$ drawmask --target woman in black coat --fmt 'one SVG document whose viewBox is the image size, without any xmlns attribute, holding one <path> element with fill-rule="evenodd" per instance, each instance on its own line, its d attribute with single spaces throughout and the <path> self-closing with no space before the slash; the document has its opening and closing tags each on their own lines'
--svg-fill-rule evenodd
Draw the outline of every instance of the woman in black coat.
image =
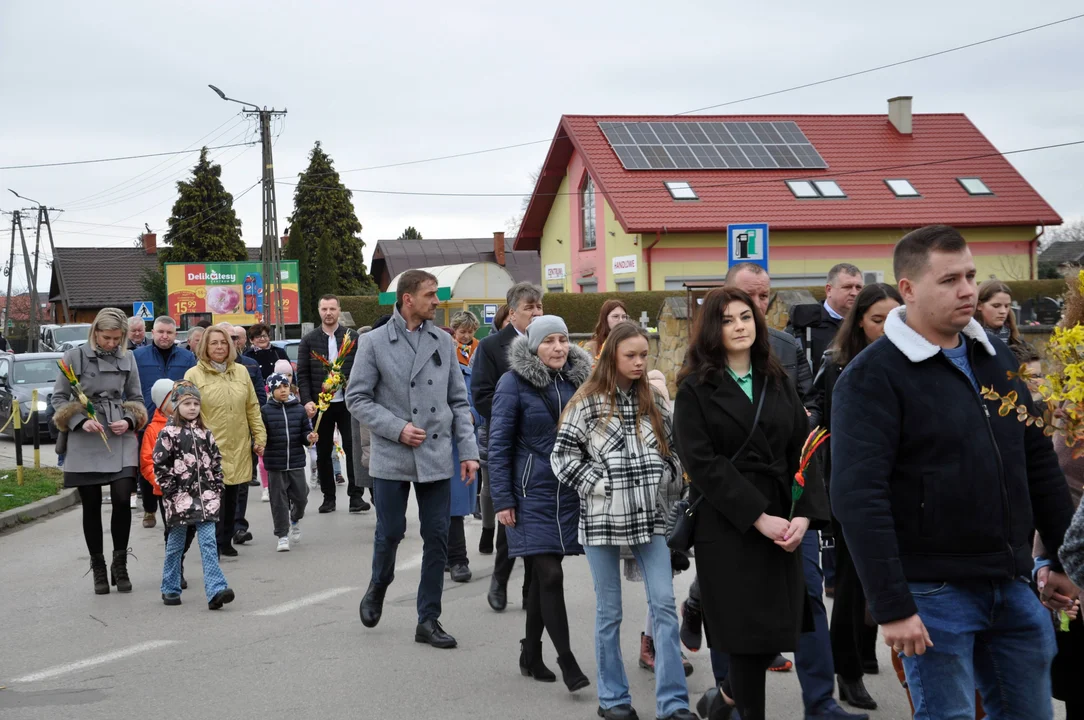
<svg viewBox="0 0 1084 720">
<path fill-rule="evenodd" d="M 523 557 L 530 580 L 526 622 L 526 638 L 521 642 L 520 669 L 523 674 L 548 683 L 557 678 L 543 663 L 541 645 L 543 628 L 547 629 L 555 647 L 564 682 L 571 692 L 589 685 L 572 652 L 564 599 L 562 561 L 565 556 L 584 553 L 578 539 L 580 501 L 577 494 L 559 484 L 550 464 L 559 418 L 566 404 L 591 374 L 592 358 L 587 352 L 569 343 L 567 327 L 561 317 L 543 316 L 533 319 L 524 337 L 516 338 L 509 350 L 510 371 L 501 376 L 494 395 L 489 450 L 489 474 L 493 504 L 499 522 L 506 528 L 509 557 Z"/>
<path fill-rule="evenodd" d="M 746 293 L 732 288 L 718 288 L 704 298 L 681 373 L 674 414 L 674 432 L 681 461 L 692 486 L 692 499 L 703 498 L 695 510 L 694 548 L 702 598 L 705 636 L 710 647 L 730 654 L 729 683 L 742 720 L 762 720 L 765 716 L 765 672 L 778 653 L 795 650 L 803 628 L 813 624 L 806 602 L 800 547 L 805 531 L 825 525 L 828 519 L 827 497 L 819 478 L 810 475 L 790 521 L 792 485 L 808 430 L 808 418 L 792 383 L 771 352 L 765 319 Z M 758 404 L 762 409 L 754 427 Z"/>
<path fill-rule="evenodd" d="M 866 600 L 840 525 L 833 519 L 836 560 L 835 594 L 830 628 L 833 662 L 837 674 L 841 699 L 855 707 L 871 710 L 877 709 L 877 703 L 869 694 L 862 679 L 867 669 L 877 671 L 876 649 L 877 627 L 866 621 Z M 890 311 L 903 303 L 897 290 L 884 282 L 865 286 L 848 313 L 832 345 L 825 354 L 815 381 L 810 411 L 815 423 L 824 427 L 831 427 L 831 400 L 836 381 L 846 365 L 864 349 L 883 335 L 883 325 Z M 830 452 L 824 452 L 824 477 L 831 478 Z"/>
</svg>

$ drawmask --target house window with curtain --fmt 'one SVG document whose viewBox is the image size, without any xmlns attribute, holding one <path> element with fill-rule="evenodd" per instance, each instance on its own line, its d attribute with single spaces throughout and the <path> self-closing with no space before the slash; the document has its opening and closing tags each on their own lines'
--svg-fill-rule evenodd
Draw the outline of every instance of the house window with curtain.
<svg viewBox="0 0 1084 720">
<path fill-rule="evenodd" d="M 588 173 L 581 190 L 582 225 L 583 231 L 581 248 L 586 250 L 596 248 L 595 191 L 593 181 Z"/>
</svg>

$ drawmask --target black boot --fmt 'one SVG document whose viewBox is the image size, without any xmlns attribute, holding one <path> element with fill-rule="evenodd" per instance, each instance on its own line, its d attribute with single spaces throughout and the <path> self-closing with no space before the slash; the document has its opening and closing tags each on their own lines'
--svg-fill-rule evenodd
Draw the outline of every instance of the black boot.
<svg viewBox="0 0 1084 720">
<path fill-rule="evenodd" d="M 105 559 L 103 554 L 92 554 L 90 557 L 90 570 L 93 574 L 94 588 L 95 594 L 110 594 L 110 587 L 106 569 Z"/>
<path fill-rule="evenodd" d="M 493 553 L 494 549 L 494 539 L 495 529 L 491 528 L 483 528 L 480 538 L 478 550 L 480 554 L 488 555 Z"/>
<path fill-rule="evenodd" d="M 542 657 L 541 643 L 524 639 L 520 641 L 521 650 L 519 665 L 522 675 L 533 678 L 541 682 L 556 682 L 556 676 L 550 669 L 545 666 Z"/>
<path fill-rule="evenodd" d="M 680 639 L 683 645 L 692 652 L 699 651 L 702 641 L 702 614 L 699 602 L 690 597 L 681 606 L 682 621 L 680 627 Z"/>
<path fill-rule="evenodd" d="M 365 627 L 370 628 L 375 627 L 381 619 L 383 604 L 387 588 L 376 586 L 374 582 L 370 582 L 367 591 L 362 600 L 359 607 L 359 612 L 361 621 Z"/>
<path fill-rule="evenodd" d="M 878 706 L 876 702 L 869 694 L 861 677 L 856 680 L 846 680 L 841 676 L 837 676 L 839 688 L 840 699 L 854 707 L 867 710 L 876 710 Z"/>
<path fill-rule="evenodd" d="M 127 593 L 132 591 L 132 585 L 128 575 L 126 562 L 128 551 L 122 550 L 120 551 L 114 550 L 112 563 L 110 569 L 111 584 L 117 587 L 118 592 Z"/>
<path fill-rule="evenodd" d="M 563 681 L 570 692 L 574 692 L 589 686 L 589 681 L 580 668 L 573 654 L 569 652 L 567 655 L 558 657 L 558 664 L 562 672 L 562 677 Z"/>
</svg>

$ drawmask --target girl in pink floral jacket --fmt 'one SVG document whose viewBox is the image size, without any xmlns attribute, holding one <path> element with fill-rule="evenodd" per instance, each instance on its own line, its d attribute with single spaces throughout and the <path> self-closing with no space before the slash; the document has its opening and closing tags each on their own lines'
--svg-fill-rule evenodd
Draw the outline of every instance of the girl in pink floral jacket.
<svg viewBox="0 0 1084 720">
<path fill-rule="evenodd" d="M 217 610 L 234 599 L 234 591 L 228 587 L 219 565 L 216 535 L 216 523 L 219 517 L 223 482 L 221 455 L 213 436 L 200 417 L 201 396 L 198 388 L 190 382 L 180 381 L 172 392 L 173 416 L 160 433 L 152 455 L 156 479 L 162 491 L 162 501 L 166 524 L 169 530 L 161 590 L 164 605 L 181 605 L 181 563 L 187 526 L 195 525 L 203 563 L 205 588 L 209 609 Z"/>
</svg>

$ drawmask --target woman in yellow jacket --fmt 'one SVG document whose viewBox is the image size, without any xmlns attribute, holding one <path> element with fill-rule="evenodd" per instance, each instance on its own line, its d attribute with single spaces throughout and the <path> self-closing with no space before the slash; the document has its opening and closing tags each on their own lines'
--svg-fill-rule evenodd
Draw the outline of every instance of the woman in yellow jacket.
<svg viewBox="0 0 1084 720">
<path fill-rule="evenodd" d="M 221 555 L 234 556 L 238 554 L 232 543 L 232 529 L 239 487 L 252 477 L 252 452 L 262 456 L 266 442 L 266 432 L 257 398 L 248 371 L 236 361 L 237 352 L 229 334 L 219 326 L 212 326 L 206 330 L 196 349 L 198 364 L 186 372 L 185 377 L 199 388 L 202 398 L 201 416 L 214 436 L 221 452 L 225 487 L 222 496 L 222 510 L 218 527 L 218 546 Z"/>
</svg>

